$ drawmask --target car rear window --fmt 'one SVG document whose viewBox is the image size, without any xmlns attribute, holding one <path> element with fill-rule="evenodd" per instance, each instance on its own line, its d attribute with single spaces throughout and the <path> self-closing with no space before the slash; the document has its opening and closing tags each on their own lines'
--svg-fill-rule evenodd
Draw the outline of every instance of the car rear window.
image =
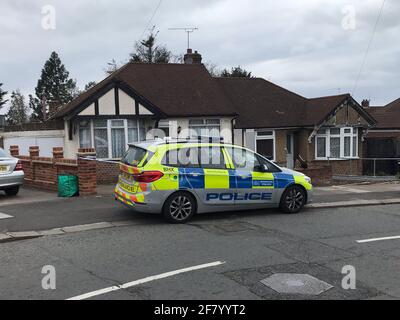
<svg viewBox="0 0 400 320">
<path fill-rule="evenodd" d="M 8 157 L 8 154 L 3 150 L 5 149 L 1 149 L 0 147 L 0 158 L 7 157 Z"/>
<path fill-rule="evenodd" d="M 124 163 L 131 166 L 138 166 L 140 162 L 145 158 L 146 153 L 149 153 L 146 159 L 146 164 L 153 154 L 142 148 L 134 146 L 130 146 L 125 154 L 121 160 Z"/>
</svg>

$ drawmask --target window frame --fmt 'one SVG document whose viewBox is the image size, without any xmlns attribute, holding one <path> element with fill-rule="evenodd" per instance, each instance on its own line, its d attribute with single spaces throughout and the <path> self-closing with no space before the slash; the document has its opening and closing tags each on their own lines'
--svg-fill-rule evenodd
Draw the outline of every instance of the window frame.
<svg viewBox="0 0 400 320">
<path fill-rule="evenodd" d="M 209 128 L 218 127 L 218 131 L 220 135 L 221 131 L 221 119 L 215 118 L 189 118 L 188 121 L 188 127 L 189 131 L 194 130 L 197 134 L 197 131 L 193 128 L 200 128 L 200 137 L 201 135 L 201 130 L 204 129 L 210 130 Z M 208 123 L 207 124 L 207 120 L 211 120 L 218 121 L 218 124 Z M 202 123 L 193 124 L 189 123 L 192 121 L 201 121 Z M 210 136 L 212 135 L 207 134 Z"/>
<path fill-rule="evenodd" d="M 146 135 L 146 119 L 142 118 L 131 119 L 123 118 L 108 118 L 106 119 L 99 118 L 95 119 L 85 120 L 89 122 L 89 127 L 91 138 L 91 147 L 94 147 L 95 143 L 95 131 L 96 127 L 94 125 L 95 120 L 106 120 L 106 126 L 97 128 L 102 129 L 106 129 L 107 131 L 108 154 L 106 158 L 98 158 L 101 159 L 110 159 L 117 160 L 122 159 L 123 155 L 119 158 L 113 158 L 112 153 L 112 133 L 111 135 L 112 128 L 117 128 L 116 126 L 112 126 L 112 121 L 123 121 L 123 125 L 117 127 L 124 130 L 124 134 L 126 147 L 128 147 L 128 143 L 133 142 L 138 142 L 145 141 Z M 128 133 L 128 121 L 136 121 L 137 141 L 129 141 Z M 78 135 L 77 133 L 78 146 L 81 147 L 80 130 L 79 121 L 78 123 Z M 140 140 L 141 136 L 141 132 L 140 131 L 143 127 L 145 132 L 144 140 Z M 81 121 L 85 121 L 83 118 Z M 130 128 L 134 127 L 129 127 Z"/>
<path fill-rule="evenodd" d="M 272 140 L 273 144 L 273 158 L 271 159 L 269 159 L 269 161 L 274 162 L 276 159 L 276 137 L 275 130 L 265 129 L 259 129 L 255 131 L 255 135 L 254 150 L 258 155 L 257 146 L 257 141 L 260 140 Z M 268 135 L 264 134 L 260 134 L 263 132 L 270 132 L 273 133 Z"/>
<path fill-rule="evenodd" d="M 314 138 L 314 150 L 315 154 L 314 156 L 315 160 L 338 160 L 359 159 L 358 150 L 358 144 L 359 146 L 358 137 L 358 127 L 353 127 L 346 126 L 342 127 L 326 127 L 322 128 L 318 131 L 324 130 L 324 133 L 317 133 Z M 330 149 L 331 145 L 331 138 L 339 138 L 340 143 L 339 148 L 339 157 L 330 157 L 331 151 Z M 317 142 L 318 138 L 325 138 L 325 157 L 318 157 L 318 146 Z M 346 137 L 350 138 L 350 155 L 345 157 L 344 142 Z M 331 133 L 331 129 L 339 129 L 339 133 Z M 355 156 L 353 153 L 354 141 L 354 137 L 356 142 L 355 151 Z M 345 131 L 350 129 L 350 133 Z"/>
</svg>

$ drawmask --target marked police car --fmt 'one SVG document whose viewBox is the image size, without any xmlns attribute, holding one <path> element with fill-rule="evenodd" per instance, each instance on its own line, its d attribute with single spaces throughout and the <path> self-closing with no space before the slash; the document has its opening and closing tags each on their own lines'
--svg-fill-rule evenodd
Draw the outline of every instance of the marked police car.
<svg viewBox="0 0 400 320">
<path fill-rule="evenodd" d="M 167 220 L 174 223 L 185 223 L 197 213 L 232 210 L 255 209 L 270 207 L 278 207 L 286 213 L 298 213 L 306 203 L 311 200 L 312 187 L 310 178 L 299 172 L 280 167 L 270 161 L 264 157 L 248 149 L 234 145 L 219 142 L 196 140 L 163 140 L 159 139 L 130 145 L 127 151 L 121 160 L 119 180 L 115 188 L 115 199 L 139 212 L 162 213 Z"/>
</svg>

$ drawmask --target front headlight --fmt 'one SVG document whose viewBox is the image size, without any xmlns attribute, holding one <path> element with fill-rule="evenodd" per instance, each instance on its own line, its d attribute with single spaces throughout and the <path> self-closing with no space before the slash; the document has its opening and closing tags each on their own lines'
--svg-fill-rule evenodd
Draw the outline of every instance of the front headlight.
<svg viewBox="0 0 400 320">
<path fill-rule="evenodd" d="M 310 184 L 311 184 L 311 178 L 307 176 L 305 176 L 305 180 Z"/>
</svg>

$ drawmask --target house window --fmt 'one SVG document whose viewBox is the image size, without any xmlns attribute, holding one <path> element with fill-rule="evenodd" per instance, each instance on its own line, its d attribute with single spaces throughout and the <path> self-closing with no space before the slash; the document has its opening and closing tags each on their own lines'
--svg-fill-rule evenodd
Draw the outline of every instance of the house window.
<svg viewBox="0 0 400 320">
<path fill-rule="evenodd" d="M 111 120 L 111 142 L 112 158 L 121 158 L 123 154 L 126 150 L 125 135 L 125 121 L 123 120 Z"/>
<path fill-rule="evenodd" d="M 196 132 L 197 136 L 202 136 L 219 137 L 220 135 L 220 119 L 190 119 L 189 122 L 189 129 L 193 130 Z"/>
<path fill-rule="evenodd" d="M 358 157 L 358 152 L 357 143 L 358 139 L 357 128 L 347 127 L 343 127 L 341 128 L 326 128 L 318 130 L 318 131 L 315 137 L 315 149 L 316 159 L 322 160 L 326 159 L 330 159 L 353 158 Z"/>
<path fill-rule="evenodd" d="M 94 147 L 98 158 L 112 158 L 116 159 L 121 158 L 127 148 L 127 143 L 132 143 L 145 140 L 146 134 L 145 120 L 119 119 L 93 119 L 95 120 L 81 121 L 79 124 L 79 144 L 81 148 Z"/>
<path fill-rule="evenodd" d="M 94 120 L 93 122 L 94 142 L 94 146 L 98 158 L 107 158 L 109 157 L 108 138 L 108 125 L 107 120 Z"/>
<path fill-rule="evenodd" d="M 81 121 L 79 124 L 79 134 L 80 148 L 90 148 L 91 146 L 91 122 L 89 121 Z"/>
<path fill-rule="evenodd" d="M 266 131 L 257 131 L 256 134 L 256 142 L 255 146 L 256 146 L 255 150 L 256 152 L 273 161 L 275 160 L 275 133 L 273 130 L 271 131 L 264 130 Z"/>
</svg>

